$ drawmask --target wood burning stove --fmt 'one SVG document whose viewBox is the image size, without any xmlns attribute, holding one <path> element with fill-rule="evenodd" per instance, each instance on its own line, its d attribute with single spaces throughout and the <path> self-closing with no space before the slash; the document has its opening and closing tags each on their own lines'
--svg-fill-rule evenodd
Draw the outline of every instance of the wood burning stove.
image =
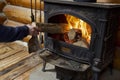
<svg viewBox="0 0 120 80">
<path fill-rule="evenodd" d="M 82 77 L 83 79 L 80 77 L 76 79 L 75 76 L 81 73 L 81 72 L 86 73 L 86 71 L 89 76 L 89 71 L 94 73 L 92 74 L 92 80 L 99 80 L 98 79 L 98 73 L 102 71 L 107 66 L 112 63 L 113 59 L 115 46 L 114 41 L 115 43 L 115 34 L 118 24 L 118 15 L 120 15 L 120 5 L 103 3 L 104 4 L 98 3 L 81 2 L 71 1 L 51 0 L 45 0 L 45 22 L 48 23 L 62 23 L 69 24 L 71 25 L 67 26 L 65 31 L 66 32 L 53 34 L 45 32 L 45 38 L 44 42 L 45 46 L 45 51 L 41 53 L 41 57 L 46 61 L 44 62 L 49 62 L 55 66 L 57 73 L 57 77 L 61 80 L 91 80 L 91 79 L 86 79 Z M 50 54 L 44 57 L 42 56 L 46 54 Z"/>
</svg>

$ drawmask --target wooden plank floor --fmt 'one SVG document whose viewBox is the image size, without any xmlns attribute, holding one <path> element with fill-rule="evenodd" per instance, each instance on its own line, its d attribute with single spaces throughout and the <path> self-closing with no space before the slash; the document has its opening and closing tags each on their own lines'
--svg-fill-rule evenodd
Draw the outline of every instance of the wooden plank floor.
<svg viewBox="0 0 120 80">
<path fill-rule="evenodd" d="M 31 54 L 28 53 L 27 49 L 28 48 L 24 46 L 17 43 L 17 42 L 14 42 L 10 43 L 0 43 L 0 80 L 29 80 L 29 75 L 32 69 L 42 62 L 42 61 L 38 55 L 38 54 L 33 53 Z"/>
</svg>

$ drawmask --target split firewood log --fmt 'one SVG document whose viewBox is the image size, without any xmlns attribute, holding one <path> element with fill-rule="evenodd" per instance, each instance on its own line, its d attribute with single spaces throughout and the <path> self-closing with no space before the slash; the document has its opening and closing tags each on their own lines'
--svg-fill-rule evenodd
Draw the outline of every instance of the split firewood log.
<svg viewBox="0 0 120 80">
<path fill-rule="evenodd" d="M 57 33 L 64 33 L 68 31 L 69 30 L 68 25 L 69 24 L 61 23 L 39 23 L 35 24 L 37 25 L 41 32 L 45 32 L 54 34 Z"/>
<path fill-rule="evenodd" d="M 72 29 L 70 30 L 69 31 L 69 32 L 64 34 L 64 38 L 65 42 L 78 46 L 86 48 L 90 47 L 89 46 L 86 40 L 82 38 L 82 34 L 80 30 L 78 29 L 79 30 L 75 29 L 77 30 L 73 29 Z"/>
<path fill-rule="evenodd" d="M 79 40 L 73 43 L 73 45 L 80 46 L 80 47 L 89 48 L 89 46 L 87 42 L 83 39 Z"/>
</svg>

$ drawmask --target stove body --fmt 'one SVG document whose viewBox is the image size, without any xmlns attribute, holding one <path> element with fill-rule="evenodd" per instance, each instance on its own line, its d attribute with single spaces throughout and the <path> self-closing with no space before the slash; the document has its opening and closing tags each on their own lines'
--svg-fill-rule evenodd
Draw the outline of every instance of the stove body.
<svg viewBox="0 0 120 80">
<path fill-rule="evenodd" d="M 54 57 L 49 57 L 44 60 L 48 62 L 49 62 L 56 66 L 57 73 L 59 74 L 59 71 L 61 75 L 62 73 L 63 72 L 59 70 L 61 69 L 65 69 L 69 71 L 69 70 L 74 72 L 83 72 L 90 68 L 96 76 L 94 76 L 96 80 L 98 79 L 96 78 L 99 72 L 101 71 L 111 63 L 112 63 L 114 55 L 115 43 L 115 36 L 116 30 L 118 26 L 118 17 L 120 13 L 120 11 L 118 11 L 120 8 L 120 6 L 119 5 L 111 4 L 105 4 L 95 3 L 83 2 L 69 1 L 51 0 L 45 0 L 45 22 L 48 23 L 64 23 L 66 22 L 64 17 L 63 16 L 64 14 L 68 14 L 74 16 L 81 19 L 86 22 L 90 25 L 92 30 L 91 34 L 91 38 L 89 46 L 89 48 L 86 48 L 69 44 L 63 41 L 54 39 L 54 37 L 49 36 L 49 33 L 45 33 L 45 41 L 44 39 L 45 44 L 45 48 L 51 52 Z M 68 80 L 75 80 L 73 79 L 67 79 Z M 71 73 L 69 72 L 65 71 L 68 73 Z M 64 50 L 61 49 L 64 48 Z M 65 79 L 63 79 L 63 80 L 67 80 Z M 64 35 L 59 35 L 62 36 Z M 57 58 L 59 57 L 60 59 Z M 72 64 L 72 68 L 71 66 Z"/>
</svg>

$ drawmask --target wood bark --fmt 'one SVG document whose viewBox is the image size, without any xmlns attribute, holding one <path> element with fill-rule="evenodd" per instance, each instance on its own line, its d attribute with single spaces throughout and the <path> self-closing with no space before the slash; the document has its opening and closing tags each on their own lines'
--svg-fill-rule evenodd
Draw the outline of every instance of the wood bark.
<svg viewBox="0 0 120 80">
<path fill-rule="evenodd" d="M 0 0 L 0 11 L 1 13 L 3 9 L 6 4 L 5 3 L 3 0 Z"/>
<path fill-rule="evenodd" d="M 8 4 L 19 6 L 28 7 L 26 8 L 31 8 L 31 0 L 6 0 Z M 41 2 L 41 4 L 40 4 L 40 0 L 36 0 L 36 9 L 40 10 L 44 10 L 44 2 Z M 32 4 L 34 9 L 35 9 L 35 0 L 32 0 Z"/>
<path fill-rule="evenodd" d="M 41 32 L 46 32 L 54 34 L 55 33 L 64 33 L 68 31 L 69 30 L 68 25 L 69 24 L 61 23 L 62 24 L 58 23 L 60 24 L 52 23 L 39 23 L 35 24 L 37 25 Z"/>
<path fill-rule="evenodd" d="M 4 22 L 7 18 L 4 14 L 5 13 L 0 13 L 0 24 L 3 24 Z"/>
<path fill-rule="evenodd" d="M 31 23 L 31 9 L 17 6 L 9 5 L 8 5 L 4 7 L 3 11 L 8 18 L 8 19 L 19 22 L 27 24 L 25 23 Z M 38 9 L 36 12 L 36 22 L 40 22 L 40 12 Z M 44 13 L 42 10 L 41 14 L 42 12 L 41 18 L 41 22 L 44 22 Z M 35 11 L 34 10 L 34 12 L 35 12 Z"/>
</svg>

